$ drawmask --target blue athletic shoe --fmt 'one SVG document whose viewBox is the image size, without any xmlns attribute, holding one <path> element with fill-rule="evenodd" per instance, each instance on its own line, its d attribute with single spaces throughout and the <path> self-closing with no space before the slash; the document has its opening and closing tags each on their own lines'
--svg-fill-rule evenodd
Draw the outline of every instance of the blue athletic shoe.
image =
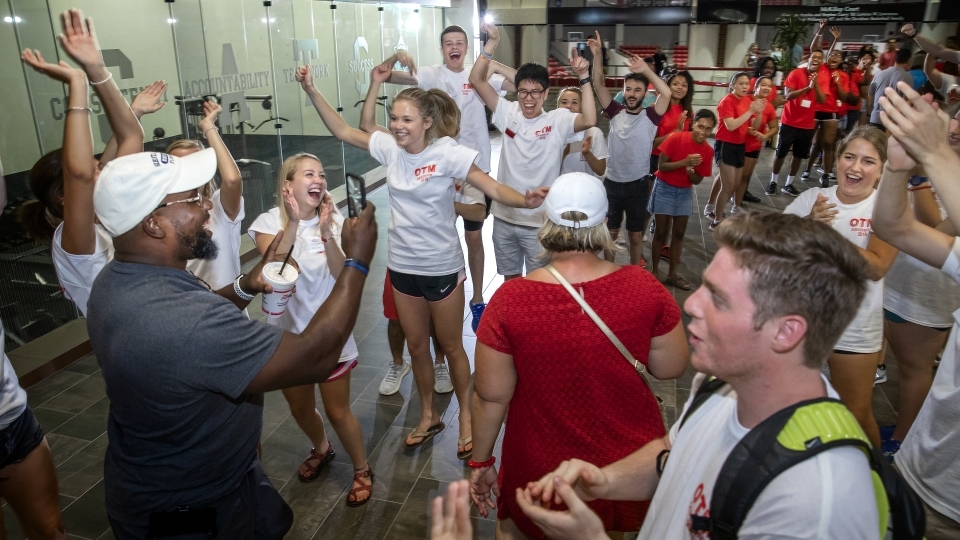
<svg viewBox="0 0 960 540">
<path fill-rule="evenodd" d="M 892 440 L 892 436 L 895 430 L 896 426 L 894 425 L 889 425 L 887 426 L 883 426 L 879 427 L 879 431 L 882 442 L 886 442 Z"/>
<path fill-rule="evenodd" d="M 888 459 L 890 463 L 893 463 L 895 454 L 898 452 L 901 446 L 901 442 L 893 439 L 889 439 L 882 442 L 881 446 L 881 450 L 884 456 Z"/>
<path fill-rule="evenodd" d="M 472 316 L 472 322 L 471 326 L 475 334 L 476 333 L 483 313 L 485 309 L 486 305 L 485 303 L 477 303 L 479 304 L 469 303 Z"/>
</svg>

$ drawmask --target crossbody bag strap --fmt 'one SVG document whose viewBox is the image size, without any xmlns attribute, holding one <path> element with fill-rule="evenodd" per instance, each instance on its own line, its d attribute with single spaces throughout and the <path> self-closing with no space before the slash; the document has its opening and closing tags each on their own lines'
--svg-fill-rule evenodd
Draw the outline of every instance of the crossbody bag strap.
<svg viewBox="0 0 960 540">
<path fill-rule="evenodd" d="M 645 366 L 635 358 L 583 298 L 561 274 L 551 264 L 547 264 L 545 267 L 570 294 L 576 300 L 583 310 L 595 323 L 616 347 L 641 376 L 647 385 L 652 387 L 645 373 Z"/>
</svg>

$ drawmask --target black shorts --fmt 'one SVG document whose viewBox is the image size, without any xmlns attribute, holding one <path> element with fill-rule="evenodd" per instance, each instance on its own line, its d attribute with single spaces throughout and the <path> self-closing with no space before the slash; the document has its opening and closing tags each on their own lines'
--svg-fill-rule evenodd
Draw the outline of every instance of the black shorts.
<svg viewBox="0 0 960 540">
<path fill-rule="evenodd" d="M 830 112 L 816 111 L 815 114 L 815 121 L 824 121 L 837 120 L 838 118 L 837 113 Z"/>
<path fill-rule="evenodd" d="M 849 132 L 856 128 L 859 122 L 861 114 L 861 111 L 857 110 L 847 111 L 846 118 L 846 122 L 845 129 Z"/>
<path fill-rule="evenodd" d="M 715 143 L 715 160 L 717 164 L 724 164 L 738 168 L 742 168 L 745 163 L 745 144 L 737 144 L 718 140 Z"/>
<path fill-rule="evenodd" d="M 758 159 L 760 155 L 760 150 L 756 150 L 756 151 L 745 152 L 744 156 L 746 157 L 744 158 Z"/>
<path fill-rule="evenodd" d="M 30 408 L 26 407 L 21 415 L 6 428 L 0 431 L 0 468 L 23 461 L 44 439 L 44 433 L 38 421 Z"/>
<path fill-rule="evenodd" d="M 652 175 L 658 171 L 659 155 L 651 154 L 650 159 L 650 164 L 649 173 Z"/>
<path fill-rule="evenodd" d="M 609 230 L 617 230 L 621 228 L 622 216 L 626 212 L 626 228 L 628 232 L 641 232 L 645 221 L 648 215 L 647 209 L 650 192 L 651 176 L 646 176 L 640 179 L 629 182 L 615 182 L 608 179 L 604 181 L 608 202 L 607 226 Z"/>
<path fill-rule="evenodd" d="M 474 221 L 463 218 L 464 227 L 464 231 L 478 231 L 482 229 L 484 221 Z M 492 202 L 491 198 L 485 195 L 485 199 L 486 211 L 485 216 L 489 216 Z"/>
<path fill-rule="evenodd" d="M 398 292 L 408 297 L 424 298 L 430 302 L 442 301 L 454 292 L 465 278 L 465 274 L 463 270 L 451 274 L 439 276 L 426 276 L 403 273 L 388 270 L 392 286 Z"/>
<path fill-rule="evenodd" d="M 781 124 L 780 128 L 778 145 L 776 151 L 776 158 L 780 159 L 785 158 L 787 154 L 792 152 L 795 158 L 800 159 L 805 159 L 809 157 L 815 131 L 814 129 L 803 129 Z"/>
</svg>

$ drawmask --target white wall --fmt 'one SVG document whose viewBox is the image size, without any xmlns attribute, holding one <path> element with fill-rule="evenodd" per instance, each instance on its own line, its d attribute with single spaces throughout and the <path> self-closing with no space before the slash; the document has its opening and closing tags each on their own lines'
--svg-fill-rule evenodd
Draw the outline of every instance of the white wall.
<svg viewBox="0 0 960 540">
<path fill-rule="evenodd" d="M 688 65 L 702 67 L 711 67 L 717 65 L 717 45 L 719 37 L 719 25 L 712 25 L 698 24 L 689 26 L 689 52 Z"/>
<path fill-rule="evenodd" d="M 545 25 L 533 25 L 523 26 L 521 30 L 522 34 L 521 41 L 521 63 L 535 62 L 543 65 L 547 65 L 548 50 L 550 41 L 549 26 Z"/>
</svg>

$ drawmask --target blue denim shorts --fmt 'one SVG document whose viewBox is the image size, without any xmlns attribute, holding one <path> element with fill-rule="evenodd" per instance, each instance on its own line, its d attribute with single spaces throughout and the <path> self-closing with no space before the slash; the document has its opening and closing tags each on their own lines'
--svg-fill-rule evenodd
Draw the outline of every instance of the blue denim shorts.
<svg viewBox="0 0 960 540">
<path fill-rule="evenodd" d="M 0 431 L 0 468 L 23 461 L 44 439 L 44 433 L 38 421 L 30 408 L 26 407 L 21 415 L 6 428 Z"/>
<path fill-rule="evenodd" d="M 657 178 L 653 188 L 648 205 L 648 211 L 652 214 L 675 216 L 688 216 L 692 214 L 692 188 L 679 188 L 668 184 Z"/>
</svg>

